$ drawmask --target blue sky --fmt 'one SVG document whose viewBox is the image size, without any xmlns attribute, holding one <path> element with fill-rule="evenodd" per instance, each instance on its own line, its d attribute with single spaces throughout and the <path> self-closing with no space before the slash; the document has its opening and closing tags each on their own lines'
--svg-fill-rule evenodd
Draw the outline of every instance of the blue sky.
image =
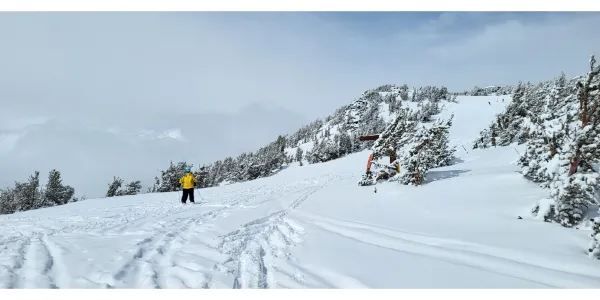
<svg viewBox="0 0 600 300">
<path fill-rule="evenodd" d="M 199 164 L 257 148 L 280 134 L 288 133 L 307 122 L 326 115 L 357 98 L 364 90 L 388 83 L 419 85 L 444 85 L 456 91 L 482 86 L 551 79 L 564 71 L 570 77 L 586 72 L 589 55 L 600 52 L 600 13 L 319 13 L 217 13 L 201 12 L 163 13 L 40 13 L 0 13 L 0 67 L 0 187 L 24 178 L 34 170 L 63 169 L 66 178 L 77 182 L 82 168 L 95 178 L 80 189 L 95 195 L 112 176 L 136 177 L 147 181 L 171 160 L 186 160 Z M 44 155 L 49 147 L 55 157 L 49 161 Z M 219 132 L 222 122 L 228 127 Z"/>
</svg>

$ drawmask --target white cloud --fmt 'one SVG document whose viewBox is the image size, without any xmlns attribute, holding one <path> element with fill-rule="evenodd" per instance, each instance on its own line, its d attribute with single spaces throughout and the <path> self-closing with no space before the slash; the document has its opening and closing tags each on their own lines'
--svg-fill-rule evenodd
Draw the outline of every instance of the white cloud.
<svg viewBox="0 0 600 300">
<path fill-rule="evenodd" d="M 247 13 L 4 13 L 0 19 L 0 35 L 3 39 L 0 49 L 0 126 L 2 157 L 0 161 L 0 187 L 24 178 L 34 170 L 57 168 L 65 171 L 65 181 L 88 195 L 101 195 L 107 181 L 115 175 L 149 180 L 171 160 L 187 160 L 197 165 L 252 150 L 318 117 L 322 117 L 359 96 L 364 90 L 384 83 L 406 83 L 410 85 L 442 84 L 456 90 L 482 86 L 549 79 L 564 71 L 569 76 L 585 72 L 589 54 L 600 52 L 600 42 L 595 31 L 600 25 L 600 13 L 554 14 L 445 13 L 440 15 L 399 13 L 375 14 Z"/>
<path fill-rule="evenodd" d="M 161 139 L 166 139 L 166 138 L 175 140 L 180 141 L 185 141 L 185 138 L 182 133 L 181 129 L 175 128 L 177 129 L 170 129 L 165 131 L 158 135 L 158 138 Z"/>
<path fill-rule="evenodd" d="M 152 140 L 169 139 L 177 141 L 187 141 L 183 134 L 181 129 L 177 128 L 172 129 L 168 129 L 163 131 L 156 132 L 158 131 L 147 129 L 143 129 L 139 131 L 138 137 L 147 140 Z"/>
</svg>

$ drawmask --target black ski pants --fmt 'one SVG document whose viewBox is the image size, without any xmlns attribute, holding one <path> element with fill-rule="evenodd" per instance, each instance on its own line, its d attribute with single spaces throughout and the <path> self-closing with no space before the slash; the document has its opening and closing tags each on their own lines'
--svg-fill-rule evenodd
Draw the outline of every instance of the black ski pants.
<svg viewBox="0 0 600 300">
<path fill-rule="evenodd" d="M 182 197 L 181 199 L 182 203 L 186 203 L 189 195 L 190 202 L 193 203 L 194 203 L 194 189 L 192 188 L 188 189 L 183 189 Z"/>
</svg>

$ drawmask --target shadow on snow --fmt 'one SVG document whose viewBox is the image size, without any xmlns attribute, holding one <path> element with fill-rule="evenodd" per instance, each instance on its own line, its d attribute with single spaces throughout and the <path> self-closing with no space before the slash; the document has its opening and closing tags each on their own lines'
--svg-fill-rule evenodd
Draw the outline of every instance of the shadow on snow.
<svg viewBox="0 0 600 300">
<path fill-rule="evenodd" d="M 426 173 L 425 179 L 424 183 L 428 183 L 440 180 L 456 177 L 463 173 L 466 173 L 472 171 L 470 170 L 466 170 L 462 169 L 460 170 L 452 170 L 434 171 L 430 171 Z"/>
</svg>

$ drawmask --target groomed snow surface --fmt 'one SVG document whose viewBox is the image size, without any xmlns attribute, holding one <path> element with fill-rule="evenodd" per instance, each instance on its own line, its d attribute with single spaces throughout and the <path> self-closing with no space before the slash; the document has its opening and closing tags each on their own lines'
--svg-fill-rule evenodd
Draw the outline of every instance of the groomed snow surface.
<svg viewBox="0 0 600 300">
<path fill-rule="evenodd" d="M 600 263 L 585 255 L 590 231 L 568 229 L 532 218 L 529 212 L 534 202 L 547 196 L 547 192 L 522 178 L 515 163 L 521 149 L 514 146 L 484 150 L 470 150 L 471 142 L 509 100 L 499 97 L 460 97 L 458 104 L 448 105 L 444 114 L 456 114 L 450 137 L 457 147 L 457 164 L 429 171 L 426 185 L 415 187 L 388 182 L 365 188 L 357 185 L 366 163 L 367 151 L 326 163 L 291 167 L 269 178 L 195 191 L 201 204 L 182 206 L 177 193 L 148 194 L 102 199 L 93 199 L 57 207 L 0 216 L 0 287 L 11 288 L 253 288 L 257 287 L 272 288 L 495 288 L 600 287 Z"/>
</svg>

